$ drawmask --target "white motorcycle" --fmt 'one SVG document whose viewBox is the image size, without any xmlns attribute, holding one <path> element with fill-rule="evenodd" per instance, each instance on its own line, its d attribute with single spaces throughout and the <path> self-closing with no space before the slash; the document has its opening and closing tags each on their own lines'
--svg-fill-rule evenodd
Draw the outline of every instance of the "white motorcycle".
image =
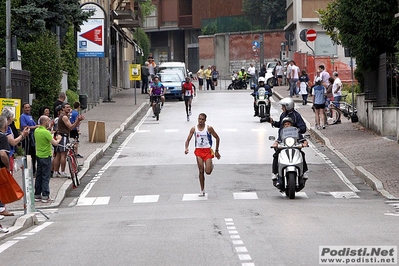
<svg viewBox="0 0 399 266">
<path fill-rule="evenodd" d="M 278 155 L 278 165 L 279 187 L 280 191 L 284 191 L 286 195 L 291 199 L 295 199 L 295 193 L 301 191 L 305 185 L 305 181 L 302 176 L 304 172 L 303 171 L 303 158 L 301 150 L 304 147 L 302 143 L 299 142 L 299 136 L 298 129 L 294 127 L 287 127 L 280 130 L 281 141 L 276 148 L 271 146 L 280 151 Z M 270 136 L 269 139 L 274 141 L 275 137 L 274 136 Z"/>
<path fill-rule="evenodd" d="M 262 122 L 262 119 L 268 119 L 268 117 L 270 117 L 270 104 L 269 94 L 264 87 L 260 87 L 257 92 L 254 93 L 255 98 L 258 112 L 257 112 L 261 122 Z"/>
</svg>

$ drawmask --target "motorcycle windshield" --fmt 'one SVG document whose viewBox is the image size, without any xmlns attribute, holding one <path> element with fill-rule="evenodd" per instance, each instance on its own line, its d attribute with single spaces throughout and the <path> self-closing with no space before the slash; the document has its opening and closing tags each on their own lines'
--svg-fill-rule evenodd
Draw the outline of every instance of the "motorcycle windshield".
<svg viewBox="0 0 399 266">
<path fill-rule="evenodd" d="M 289 137 L 293 138 L 298 139 L 299 133 L 298 134 L 298 129 L 295 127 L 285 127 L 287 128 L 282 128 L 280 134 L 281 140 L 283 140 Z"/>
<path fill-rule="evenodd" d="M 265 90 L 266 89 L 262 87 L 258 89 L 258 95 L 262 97 L 264 97 L 266 92 Z"/>
</svg>

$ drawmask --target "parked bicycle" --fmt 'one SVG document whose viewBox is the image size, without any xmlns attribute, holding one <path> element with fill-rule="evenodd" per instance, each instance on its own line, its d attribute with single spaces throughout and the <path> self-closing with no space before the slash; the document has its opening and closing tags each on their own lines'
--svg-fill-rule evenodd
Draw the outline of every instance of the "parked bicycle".
<svg viewBox="0 0 399 266">
<path fill-rule="evenodd" d="M 328 125 L 338 124 L 341 120 L 341 115 L 342 115 L 348 119 L 352 119 L 351 120 L 352 123 L 358 122 L 357 111 L 355 107 L 345 101 L 347 95 L 343 95 L 341 101 L 337 102 L 331 101 L 327 106 L 325 110 L 325 117 L 326 121 L 324 122 Z"/>
<path fill-rule="evenodd" d="M 70 173 L 73 184 L 73 188 L 75 188 L 80 185 L 80 181 L 78 177 L 78 174 L 81 169 L 81 166 L 78 161 L 77 155 L 75 152 L 75 145 L 77 145 L 79 144 L 75 141 L 71 141 L 73 142 L 68 143 L 66 147 L 67 147 L 67 160 Z"/>
</svg>

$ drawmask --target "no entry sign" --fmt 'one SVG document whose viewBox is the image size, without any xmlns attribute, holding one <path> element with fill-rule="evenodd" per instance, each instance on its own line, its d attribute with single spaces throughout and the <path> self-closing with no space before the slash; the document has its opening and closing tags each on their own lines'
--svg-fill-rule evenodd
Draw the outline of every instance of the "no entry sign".
<svg viewBox="0 0 399 266">
<path fill-rule="evenodd" d="M 312 42 L 313 40 L 314 42 L 317 36 L 317 34 L 315 30 L 314 29 L 310 29 L 306 32 L 306 36 L 307 40 Z"/>
</svg>

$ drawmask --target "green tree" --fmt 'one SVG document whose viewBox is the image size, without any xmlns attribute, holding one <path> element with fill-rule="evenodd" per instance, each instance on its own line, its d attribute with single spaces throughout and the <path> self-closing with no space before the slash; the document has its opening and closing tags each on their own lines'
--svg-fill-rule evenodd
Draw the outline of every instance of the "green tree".
<svg viewBox="0 0 399 266">
<path fill-rule="evenodd" d="M 13 9 L 12 18 L 13 16 L 13 34 L 17 35 L 21 39 L 28 42 L 30 38 L 34 38 L 36 34 L 41 34 L 47 30 L 55 31 L 56 26 L 67 29 L 70 25 L 74 26 L 76 30 L 80 31 L 80 27 L 94 12 L 84 12 L 80 7 L 79 0 L 16 0 L 17 2 Z"/>
<path fill-rule="evenodd" d="M 323 27 L 334 42 L 350 49 L 354 57 L 356 57 L 357 67 L 362 71 L 375 70 L 378 66 L 379 57 L 382 53 L 389 52 L 393 52 L 396 43 L 398 39 L 399 29 L 399 23 L 394 17 L 398 9 L 398 4 L 397 0 L 334 0 L 327 6 L 326 10 L 319 10 L 320 20 Z"/>
<path fill-rule="evenodd" d="M 263 29 L 272 29 L 281 28 L 285 25 L 286 21 L 286 13 L 285 9 L 286 5 L 286 1 L 276 0 L 243 0 L 243 13 L 247 15 L 254 23 L 258 25 L 263 25 Z"/>
<path fill-rule="evenodd" d="M 136 53 L 137 57 L 138 55 L 138 59 L 137 63 L 140 64 L 144 64 L 145 61 L 149 54 L 150 50 L 150 42 L 149 38 L 145 32 L 140 28 L 138 28 L 134 35 L 134 39 L 137 40 L 137 44 L 143 49 L 143 56 L 140 54 Z"/>
<path fill-rule="evenodd" d="M 58 96 L 61 87 L 62 71 L 61 66 L 60 49 L 57 43 L 56 35 L 46 30 L 43 34 L 37 35 L 37 38 L 27 43 L 23 43 L 18 47 L 21 49 L 22 59 L 22 64 L 25 70 L 31 71 L 31 93 L 35 93 L 36 97 L 33 104 L 33 114 L 36 118 L 38 114 L 38 109 L 42 106 L 52 106 L 53 102 Z"/>
<path fill-rule="evenodd" d="M 68 89 L 77 92 L 77 88 L 79 77 L 79 67 L 78 60 L 76 54 L 76 49 L 75 32 L 73 27 L 71 26 L 65 36 L 64 41 L 61 48 L 61 55 L 62 69 L 68 73 Z"/>
</svg>

